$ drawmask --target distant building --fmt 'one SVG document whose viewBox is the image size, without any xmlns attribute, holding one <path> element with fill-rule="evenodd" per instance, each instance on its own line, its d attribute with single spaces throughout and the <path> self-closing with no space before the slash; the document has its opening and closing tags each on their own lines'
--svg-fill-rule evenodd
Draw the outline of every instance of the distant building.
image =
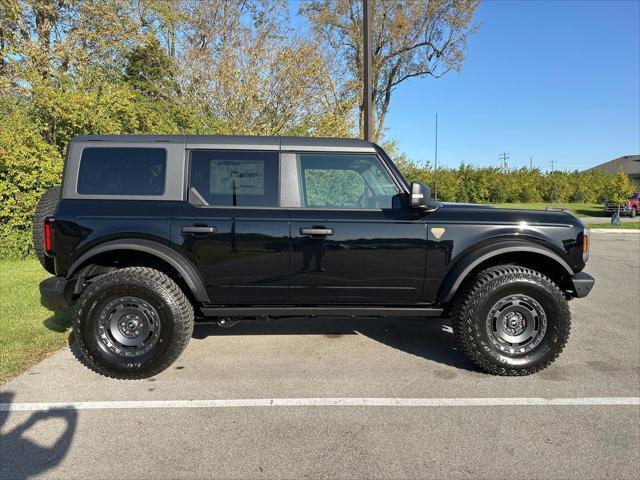
<svg viewBox="0 0 640 480">
<path fill-rule="evenodd" d="M 628 175 L 633 182 L 640 184 L 640 155 L 626 155 L 628 156 L 623 156 L 586 170 L 586 171 L 597 170 L 609 173 L 616 173 L 621 170 Z"/>
</svg>

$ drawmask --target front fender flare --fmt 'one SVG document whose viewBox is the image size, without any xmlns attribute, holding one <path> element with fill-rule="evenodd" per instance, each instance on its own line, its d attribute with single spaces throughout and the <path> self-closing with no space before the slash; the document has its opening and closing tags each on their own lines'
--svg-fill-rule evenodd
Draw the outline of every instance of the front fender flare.
<svg viewBox="0 0 640 480">
<path fill-rule="evenodd" d="M 141 239 L 129 239 L 125 240 L 119 240 L 109 241 L 92 248 L 81 255 L 70 267 L 66 277 L 71 277 L 79 268 L 82 265 L 97 255 L 110 251 L 123 250 L 141 251 L 155 256 L 169 264 L 181 275 L 197 301 L 205 303 L 211 303 L 206 289 L 197 269 L 188 258 L 171 248 L 156 241 Z"/>
<path fill-rule="evenodd" d="M 493 243 L 472 251 L 463 256 L 448 272 L 439 290 L 437 298 L 437 303 L 445 303 L 451 301 L 460 286 L 469 273 L 480 264 L 496 256 L 511 253 L 524 252 L 542 255 L 554 261 L 562 267 L 570 277 L 576 275 L 569 264 L 559 255 L 548 248 L 540 245 L 526 243 L 521 241 L 509 241 L 507 242 Z"/>
</svg>

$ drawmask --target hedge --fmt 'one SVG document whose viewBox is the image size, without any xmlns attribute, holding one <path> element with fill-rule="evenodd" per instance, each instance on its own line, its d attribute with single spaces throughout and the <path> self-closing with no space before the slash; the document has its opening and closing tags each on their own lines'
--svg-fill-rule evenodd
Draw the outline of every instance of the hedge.
<svg viewBox="0 0 640 480">
<path fill-rule="evenodd" d="M 397 163 L 408 181 L 418 181 L 430 186 L 434 194 L 437 190 L 437 198 L 441 201 L 480 203 L 531 203 L 536 202 L 559 203 L 602 203 L 608 199 L 620 201 L 638 189 L 638 185 L 633 185 L 625 173 L 610 174 L 599 171 L 579 172 L 561 171 L 543 172 L 538 169 L 525 168 L 506 170 L 498 168 L 476 167 L 463 164 L 458 169 L 446 168 L 433 169 L 430 165 L 420 166 L 413 162 L 402 159 Z"/>
</svg>

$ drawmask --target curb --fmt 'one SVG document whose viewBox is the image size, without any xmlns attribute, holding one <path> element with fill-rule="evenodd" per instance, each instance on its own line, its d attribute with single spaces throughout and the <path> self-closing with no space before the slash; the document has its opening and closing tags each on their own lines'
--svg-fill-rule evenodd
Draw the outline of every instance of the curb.
<svg viewBox="0 0 640 480">
<path fill-rule="evenodd" d="M 640 229 L 635 230 L 631 229 L 611 229 L 595 228 L 590 230 L 591 233 L 596 233 L 617 234 L 640 234 Z"/>
</svg>

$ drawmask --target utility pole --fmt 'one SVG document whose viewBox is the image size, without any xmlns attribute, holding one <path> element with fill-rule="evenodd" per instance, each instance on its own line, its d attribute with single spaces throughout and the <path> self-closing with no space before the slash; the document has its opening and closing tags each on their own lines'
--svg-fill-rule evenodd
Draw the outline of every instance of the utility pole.
<svg viewBox="0 0 640 480">
<path fill-rule="evenodd" d="M 554 172 L 555 171 L 554 164 L 555 166 L 555 161 L 553 160 L 550 161 L 551 167 L 551 172 Z"/>
<path fill-rule="evenodd" d="M 438 159 L 438 115 L 436 112 L 435 119 L 435 159 L 434 182 L 434 200 L 438 201 L 437 200 L 437 181 Z"/>
<path fill-rule="evenodd" d="M 530 155 L 529 170 L 533 170 L 533 166 L 531 165 L 533 165 L 532 161 L 532 157 Z"/>
<path fill-rule="evenodd" d="M 500 160 L 502 161 L 502 165 L 504 170 L 508 170 L 508 161 L 510 158 L 510 154 L 506 152 L 505 152 L 501 154 L 500 155 Z"/>
<path fill-rule="evenodd" d="M 371 40 L 370 18 L 371 14 L 370 9 L 370 3 L 374 0 L 363 0 L 363 107 L 364 139 L 367 141 L 373 141 L 373 122 L 372 99 L 371 67 L 372 65 Z"/>
</svg>

